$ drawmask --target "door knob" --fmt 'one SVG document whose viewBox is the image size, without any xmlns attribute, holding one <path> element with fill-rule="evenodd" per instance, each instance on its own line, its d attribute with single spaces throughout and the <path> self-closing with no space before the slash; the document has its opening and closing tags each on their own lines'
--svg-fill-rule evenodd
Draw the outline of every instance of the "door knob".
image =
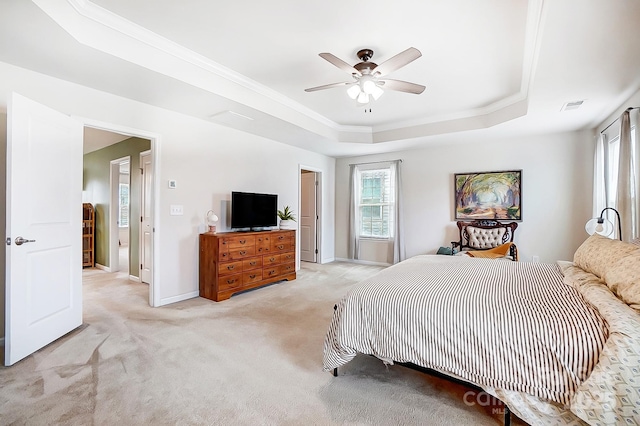
<svg viewBox="0 0 640 426">
<path fill-rule="evenodd" d="M 21 237 L 17 237 L 15 240 L 15 244 L 17 245 L 21 245 L 25 243 L 34 242 L 37 240 L 33 240 L 25 239 Z"/>
</svg>

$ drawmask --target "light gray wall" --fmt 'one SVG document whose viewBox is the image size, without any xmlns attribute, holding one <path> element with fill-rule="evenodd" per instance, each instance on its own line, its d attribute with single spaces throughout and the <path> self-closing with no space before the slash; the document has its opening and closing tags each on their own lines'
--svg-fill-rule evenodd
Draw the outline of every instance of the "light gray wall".
<svg viewBox="0 0 640 426">
<path fill-rule="evenodd" d="M 0 196 L 2 203 L 0 206 L 0 223 L 1 229 L 6 229 L 6 167 L 7 121 L 7 114 L 3 111 L 0 115 Z M 5 334 L 5 303 L 6 281 L 6 246 L 3 242 L 0 246 L 0 331 L 0 338 L 4 338 Z"/>
<path fill-rule="evenodd" d="M 349 164 L 390 159 L 403 159 L 402 170 L 404 205 L 404 224 L 407 256 L 422 254 L 434 254 L 440 246 L 448 246 L 459 238 L 454 216 L 453 173 L 523 169 L 522 198 L 522 219 L 516 232 L 516 240 L 522 260 L 530 260 L 533 255 L 539 256 L 541 261 L 550 262 L 561 259 L 572 259 L 575 250 L 587 236 L 583 226 L 591 216 L 592 184 L 592 165 L 594 139 L 590 131 L 557 134 L 522 137 L 514 139 L 468 141 L 461 134 L 459 143 L 436 145 L 419 150 L 406 151 L 383 155 L 338 159 L 336 166 L 336 258 L 348 258 L 348 200 Z M 389 261 L 389 251 L 386 244 L 373 244 L 364 242 L 362 246 L 360 259 L 384 263 Z"/>
<path fill-rule="evenodd" d="M 8 93 L 14 91 L 66 114 L 80 117 L 84 121 L 100 122 L 112 130 L 135 134 L 156 139 L 155 153 L 158 167 L 154 172 L 157 186 L 155 237 L 158 245 L 155 253 L 154 292 L 158 306 L 198 296 L 198 236 L 206 212 L 211 209 L 220 212 L 234 190 L 239 191 L 278 193 L 280 206 L 299 206 L 299 166 L 303 165 L 323 173 L 322 261 L 334 259 L 334 221 L 335 159 L 225 127 L 207 121 L 92 89 L 0 62 L 0 108 L 6 107 Z M 170 215 L 170 205 L 182 205 L 184 214 L 179 216 Z M 178 186 L 171 190 L 167 184 L 168 180 L 175 180 Z"/>
</svg>

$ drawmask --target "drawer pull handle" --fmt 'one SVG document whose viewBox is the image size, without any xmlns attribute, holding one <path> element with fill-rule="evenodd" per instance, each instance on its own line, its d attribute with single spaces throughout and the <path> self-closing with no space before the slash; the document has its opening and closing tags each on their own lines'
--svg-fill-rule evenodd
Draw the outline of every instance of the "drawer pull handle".
<svg viewBox="0 0 640 426">
<path fill-rule="evenodd" d="M 243 256 L 246 255 L 247 252 L 245 251 L 240 251 L 239 254 Z"/>
<path fill-rule="evenodd" d="M 269 259 L 270 262 L 274 262 L 275 260 L 275 258 L 273 257 Z"/>
<path fill-rule="evenodd" d="M 277 272 L 275 270 L 271 270 L 270 272 L 269 270 L 269 275 L 273 275 Z"/>
<path fill-rule="evenodd" d="M 253 279 L 257 276 L 254 274 L 250 275 L 249 276 L 250 279 Z"/>
<path fill-rule="evenodd" d="M 229 254 L 226 253 L 222 254 L 222 257 L 227 257 L 227 255 Z"/>
<path fill-rule="evenodd" d="M 284 245 L 281 245 L 277 246 L 278 249 L 281 250 L 284 248 Z"/>
<path fill-rule="evenodd" d="M 227 267 L 228 270 L 233 270 L 235 267 L 235 265 L 230 265 L 228 266 Z"/>
<path fill-rule="evenodd" d="M 228 279 L 227 282 L 228 284 L 232 284 L 236 282 L 236 279 Z"/>
<path fill-rule="evenodd" d="M 277 237 L 280 239 L 278 240 L 282 240 L 286 237 L 282 236 Z"/>
<path fill-rule="evenodd" d="M 251 266 L 254 266 L 258 263 L 256 261 L 252 261 L 249 263 Z"/>
<path fill-rule="evenodd" d="M 239 240 L 240 245 L 241 244 L 245 244 L 246 242 L 246 240 Z"/>
</svg>

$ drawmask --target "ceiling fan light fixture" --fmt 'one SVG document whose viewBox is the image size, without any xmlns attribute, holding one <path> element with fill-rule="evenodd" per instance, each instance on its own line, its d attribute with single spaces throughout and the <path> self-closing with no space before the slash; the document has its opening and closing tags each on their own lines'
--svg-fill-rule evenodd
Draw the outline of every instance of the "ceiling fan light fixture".
<svg viewBox="0 0 640 426">
<path fill-rule="evenodd" d="M 382 95 L 384 92 L 384 90 L 380 87 L 378 85 L 374 85 L 374 86 L 371 91 L 371 96 L 375 99 L 373 100 L 378 100 Z"/>
<path fill-rule="evenodd" d="M 362 104 L 363 105 L 369 103 L 369 95 L 364 92 L 360 92 L 360 93 L 357 98 L 357 100 L 358 104 Z"/>
<path fill-rule="evenodd" d="M 374 89 L 375 91 L 376 86 L 375 82 L 371 79 L 364 79 L 364 77 L 363 76 L 362 87 L 362 91 L 368 95 L 373 94 Z"/>
<path fill-rule="evenodd" d="M 355 84 L 354 84 L 347 90 L 347 94 L 348 94 L 350 98 L 355 100 L 361 92 L 360 89 L 359 85 Z"/>
</svg>

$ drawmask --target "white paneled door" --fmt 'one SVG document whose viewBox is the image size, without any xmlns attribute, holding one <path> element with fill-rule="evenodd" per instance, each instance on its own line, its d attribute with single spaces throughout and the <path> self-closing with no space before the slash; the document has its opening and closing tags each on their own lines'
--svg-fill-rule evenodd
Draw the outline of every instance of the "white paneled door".
<svg viewBox="0 0 640 426">
<path fill-rule="evenodd" d="M 7 174 L 6 279 L 6 312 L 5 365 L 12 365 L 82 324 L 82 253 L 81 249 L 83 124 L 74 119 L 12 92 L 8 107 Z"/>
<path fill-rule="evenodd" d="M 140 154 L 140 167 L 142 171 L 141 200 L 140 206 L 141 214 L 140 239 L 140 278 L 142 283 L 151 283 L 152 277 L 153 251 L 153 228 L 151 210 L 153 169 L 151 151 L 146 151 Z M 150 304 L 154 307 L 153 296 L 150 290 Z"/>
<path fill-rule="evenodd" d="M 300 258 L 302 261 L 317 262 L 317 180 L 315 171 L 301 174 L 301 200 L 300 223 Z"/>
</svg>

